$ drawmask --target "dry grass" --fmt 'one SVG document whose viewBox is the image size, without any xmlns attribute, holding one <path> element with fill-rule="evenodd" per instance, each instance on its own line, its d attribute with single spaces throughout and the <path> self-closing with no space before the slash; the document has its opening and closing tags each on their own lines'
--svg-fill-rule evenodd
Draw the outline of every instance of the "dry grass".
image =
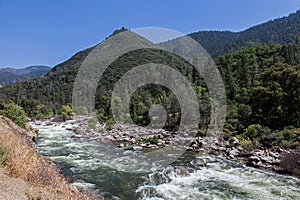
<svg viewBox="0 0 300 200">
<path fill-rule="evenodd" d="M 5 118 L 0 116 L 0 157 L 3 157 L 0 161 L 8 174 L 14 177 L 19 177 L 25 180 L 29 186 L 27 192 L 28 199 L 81 199 L 96 199 L 95 195 L 88 195 L 79 191 L 73 186 L 68 184 L 55 165 L 45 158 L 40 155 L 34 148 L 30 147 L 29 142 L 25 138 L 21 136 L 17 127 L 11 127 L 14 126 L 11 122 Z"/>
</svg>

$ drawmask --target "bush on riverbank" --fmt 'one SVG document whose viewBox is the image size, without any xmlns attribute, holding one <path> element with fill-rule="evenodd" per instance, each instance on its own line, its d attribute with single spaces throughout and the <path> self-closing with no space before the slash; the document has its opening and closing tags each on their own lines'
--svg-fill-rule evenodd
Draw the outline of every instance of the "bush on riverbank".
<svg viewBox="0 0 300 200">
<path fill-rule="evenodd" d="M 235 137 L 239 139 L 240 143 L 244 148 L 249 149 L 269 148 L 276 147 L 280 147 L 284 149 L 293 149 L 300 150 L 300 128 L 296 128 L 292 126 L 288 126 L 281 130 L 271 130 L 270 128 L 257 124 L 251 124 L 241 133 L 228 132 L 224 132 L 223 136 L 226 141 L 231 137 Z"/>
<path fill-rule="evenodd" d="M 19 106 L 13 103 L 7 103 L 9 104 L 1 103 L 0 104 L 0 115 L 2 115 L 10 119 L 15 123 L 21 127 L 24 128 L 26 127 L 27 117 L 26 113 L 25 112 L 22 107 Z"/>
</svg>

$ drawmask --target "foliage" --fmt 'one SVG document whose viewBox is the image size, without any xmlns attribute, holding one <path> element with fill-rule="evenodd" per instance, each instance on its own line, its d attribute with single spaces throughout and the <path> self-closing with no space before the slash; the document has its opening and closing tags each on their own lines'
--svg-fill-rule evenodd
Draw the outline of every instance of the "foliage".
<svg viewBox="0 0 300 200">
<path fill-rule="evenodd" d="M 276 64 L 263 72 L 261 76 L 261 85 L 254 88 L 251 105 L 257 112 L 253 117 L 258 121 L 263 124 L 268 126 L 274 129 L 281 128 L 291 125 L 299 127 L 300 123 L 299 118 L 300 120 L 300 65 L 292 66 L 285 64 Z"/>
<path fill-rule="evenodd" d="M 60 114 L 64 121 L 65 121 L 70 118 L 70 117 L 74 115 L 74 113 L 71 107 L 72 106 L 67 105 L 63 105 L 61 109 L 60 110 Z"/>
<path fill-rule="evenodd" d="M 96 129 L 97 120 L 94 118 L 92 118 L 88 120 L 88 127 L 92 129 Z"/>
<path fill-rule="evenodd" d="M 216 60 L 224 80 L 228 99 L 228 107 L 227 120 L 225 126 L 226 130 L 231 131 L 237 131 L 239 134 L 242 133 L 244 128 L 252 124 L 260 124 L 265 127 L 269 127 L 274 130 L 278 129 L 282 129 L 286 126 L 292 125 L 299 128 L 300 108 L 300 70 L 299 66 L 300 62 L 300 46 L 295 43 L 286 46 L 274 45 L 264 46 L 248 49 L 217 58 Z"/>
<path fill-rule="evenodd" d="M 73 108 L 73 112 L 77 115 L 87 115 L 88 113 L 87 108 L 83 106 L 78 106 Z"/>
<path fill-rule="evenodd" d="M 158 142 L 158 138 L 155 134 L 153 137 L 145 138 L 147 139 L 142 140 L 142 143 L 144 143 L 157 144 Z"/>
<path fill-rule="evenodd" d="M 266 134 L 262 132 L 262 126 L 258 124 L 253 124 L 247 127 L 242 135 L 244 138 L 252 140 L 259 137 L 259 138 L 263 138 L 262 139 L 266 137 L 265 135 Z"/>
<path fill-rule="evenodd" d="M 250 150 L 256 147 L 254 143 L 253 145 L 253 143 L 250 139 L 240 138 L 240 145 L 245 149 Z"/>
<path fill-rule="evenodd" d="M 51 118 L 55 113 L 52 108 L 49 108 L 49 107 L 39 103 L 37 102 L 39 101 L 35 100 L 22 99 L 19 105 L 22 107 L 28 116 L 28 117 L 37 118 Z"/>
<path fill-rule="evenodd" d="M 9 104 L 2 103 L 0 106 L 0 115 L 2 115 L 6 117 L 11 119 L 12 121 L 18 125 L 23 128 L 26 128 L 27 118 L 26 114 L 22 107 L 19 106 L 13 103 L 7 103 Z"/>
<path fill-rule="evenodd" d="M 285 148 L 299 148 L 300 143 L 300 128 L 295 128 L 291 126 L 290 127 L 286 127 L 282 130 L 276 131 L 275 134 L 276 138 L 278 139 L 279 145 Z M 298 143 L 296 142 L 299 141 Z"/>
<path fill-rule="evenodd" d="M 254 148 L 258 148 L 262 146 L 263 146 L 262 141 L 267 137 L 266 134 L 266 133 L 262 126 L 258 124 L 252 124 L 245 128 L 243 133 L 239 135 L 237 135 L 237 137 L 241 142 L 240 144 L 244 147 L 248 149 Z"/>
</svg>

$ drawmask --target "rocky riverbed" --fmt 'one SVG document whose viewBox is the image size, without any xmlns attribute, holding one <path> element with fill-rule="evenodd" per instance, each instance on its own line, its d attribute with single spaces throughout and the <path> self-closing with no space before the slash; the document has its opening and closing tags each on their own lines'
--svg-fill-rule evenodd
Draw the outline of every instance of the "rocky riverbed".
<svg viewBox="0 0 300 200">
<path fill-rule="evenodd" d="M 220 137 L 194 137 L 196 141 L 189 144 L 196 150 L 189 150 L 170 164 L 160 165 L 160 160 L 153 162 L 147 162 L 153 152 L 155 156 L 160 151 L 146 146 L 134 151 L 133 147 L 138 147 L 150 141 L 146 141 L 133 143 L 129 141 L 108 140 L 112 133 L 117 134 L 117 138 L 128 138 L 122 134 L 127 131 L 130 139 L 129 125 L 114 126 L 98 124 L 96 130 L 86 130 L 89 119 L 77 119 L 59 123 L 48 120 L 29 123 L 34 127 L 38 129 L 40 134 L 36 143 L 36 149 L 59 165 L 64 175 L 70 178 L 71 182 L 78 187 L 87 190 L 95 191 L 108 199 L 181 199 L 186 196 L 192 199 L 300 199 L 299 178 L 287 175 L 283 175 L 266 170 L 246 166 L 245 162 L 238 156 L 230 157 L 230 150 L 232 155 L 235 149 L 239 149 L 240 152 L 251 151 L 241 147 L 243 143 L 233 138 L 224 139 Z M 169 132 L 172 136 L 171 143 L 165 145 L 172 145 L 178 139 L 175 133 Z M 136 137 L 147 138 L 146 135 L 136 131 Z M 157 134 L 158 129 L 154 131 L 150 127 L 149 131 Z M 248 160 L 251 154 L 243 156 Z M 283 161 L 279 155 L 279 162 Z M 134 130 L 139 127 L 130 127 Z M 123 131 L 121 127 L 127 127 Z M 199 146 L 196 151 L 197 142 Z"/>
<path fill-rule="evenodd" d="M 88 122 L 89 118 L 83 117 L 77 117 L 69 122 L 73 125 L 70 127 L 65 127 L 66 130 L 74 132 L 73 138 L 91 137 L 97 141 L 113 145 L 126 150 L 139 151 L 154 151 L 175 144 L 177 140 L 184 140 L 188 141 L 187 151 L 205 154 L 221 155 L 230 160 L 236 161 L 245 165 L 291 175 L 300 176 L 300 152 L 296 150 L 288 150 L 277 147 L 253 149 L 245 148 L 241 145 L 239 140 L 235 137 L 231 137 L 226 140 L 221 136 L 213 136 L 203 137 L 197 136 L 196 132 L 190 131 L 186 131 L 180 134 L 160 129 L 155 129 L 125 124 L 111 125 L 101 124 L 97 123 L 95 127 L 89 129 Z M 203 159 L 199 159 L 193 162 L 193 166 L 200 167 L 205 166 L 206 161 Z M 52 120 L 48 120 L 44 123 L 47 125 L 59 125 L 59 122 L 55 122 Z"/>
</svg>

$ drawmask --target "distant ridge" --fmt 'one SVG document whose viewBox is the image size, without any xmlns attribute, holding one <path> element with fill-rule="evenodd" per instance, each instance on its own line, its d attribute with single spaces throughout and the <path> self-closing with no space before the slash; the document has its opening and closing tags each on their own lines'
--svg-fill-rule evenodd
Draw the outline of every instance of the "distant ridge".
<svg viewBox="0 0 300 200">
<path fill-rule="evenodd" d="M 235 51 L 258 46 L 262 45 L 278 43 L 279 44 L 288 44 L 295 41 L 300 35 L 300 9 L 294 13 L 288 15 L 288 16 L 268 21 L 264 23 L 257 25 L 245 30 L 240 32 L 222 31 L 201 31 L 189 34 L 189 35 L 203 46 L 213 58 L 222 55 L 235 52 Z"/>
<path fill-rule="evenodd" d="M 0 68 L 0 84 L 1 86 L 5 86 L 21 81 L 25 79 L 29 79 L 38 78 L 43 76 L 47 74 L 51 69 L 51 67 L 45 66 L 39 65 L 41 66 L 31 66 L 23 68 L 20 68 L 20 69 L 8 67 L 4 68 Z"/>
</svg>

